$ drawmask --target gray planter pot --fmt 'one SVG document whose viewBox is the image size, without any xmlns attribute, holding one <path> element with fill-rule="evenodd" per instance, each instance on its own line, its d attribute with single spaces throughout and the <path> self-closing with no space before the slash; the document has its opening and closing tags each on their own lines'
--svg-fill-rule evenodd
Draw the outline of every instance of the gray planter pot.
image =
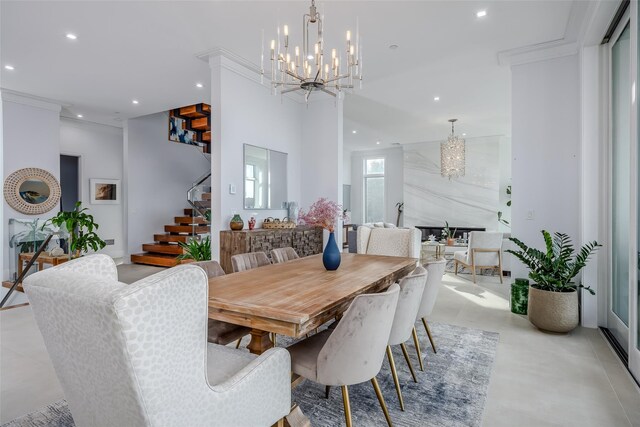
<svg viewBox="0 0 640 427">
<path fill-rule="evenodd" d="M 576 328 L 579 322 L 578 294 L 575 290 L 571 292 L 554 292 L 541 290 L 531 286 L 529 290 L 528 313 L 529 321 L 539 329 L 553 332 L 566 333 Z"/>
</svg>

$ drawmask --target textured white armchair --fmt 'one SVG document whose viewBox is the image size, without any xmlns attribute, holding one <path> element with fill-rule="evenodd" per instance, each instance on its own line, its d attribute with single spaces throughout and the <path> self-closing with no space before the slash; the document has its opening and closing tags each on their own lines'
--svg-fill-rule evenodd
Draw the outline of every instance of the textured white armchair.
<svg viewBox="0 0 640 427">
<path fill-rule="evenodd" d="M 106 255 L 90 255 L 29 276 L 24 284 L 35 318 L 40 329 L 75 422 L 79 426 L 270 426 L 290 412 L 290 356 L 284 349 L 272 349 L 257 357 L 246 352 L 219 345 L 207 343 L 207 278 L 202 268 L 186 265 L 172 268 L 129 285 L 117 282 L 117 270 L 112 260 Z"/>
<path fill-rule="evenodd" d="M 499 270 L 500 282 L 503 283 L 502 262 L 502 252 L 501 252 L 503 236 L 503 232 L 488 232 L 472 231 L 469 235 L 468 247 L 466 251 L 458 251 L 454 252 L 455 273 L 457 276 L 459 263 L 471 269 L 473 276 L 473 282 L 476 283 L 476 268 L 490 268 L 497 267 Z"/>
<path fill-rule="evenodd" d="M 420 258 L 421 244 L 421 231 L 416 228 L 371 228 L 364 226 L 357 227 L 357 253 L 366 254 Z"/>
</svg>

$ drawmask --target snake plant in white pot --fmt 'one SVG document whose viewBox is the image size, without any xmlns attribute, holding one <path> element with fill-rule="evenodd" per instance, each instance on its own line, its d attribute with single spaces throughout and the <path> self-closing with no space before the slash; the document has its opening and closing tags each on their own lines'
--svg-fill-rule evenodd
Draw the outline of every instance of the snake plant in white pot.
<svg viewBox="0 0 640 427">
<path fill-rule="evenodd" d="M 571 281 L 586 264 L 590 257 L 600 245 L 595 241 L 586 243 L 576 254 L 572 242 L 568 235 L 556 232 L 553 236 L 546 230 L 542 230 L 546 248 L 545 252 L 530 247 L 516 238 L 509 239 L 517 245 L 520 250 L 507 250 L 529 268 L 529 277 L 533 282 L 529 289 L 528 314 L 530 322 L 540 329 L 555 332 L 568 332 L 574 329 L 579 323 L 579 312 L 577 288 L 584 288 L 592 294 L 596 293 L 589 287 L 585 287 L 581 284 L 577 285 Z"/>
</svg>

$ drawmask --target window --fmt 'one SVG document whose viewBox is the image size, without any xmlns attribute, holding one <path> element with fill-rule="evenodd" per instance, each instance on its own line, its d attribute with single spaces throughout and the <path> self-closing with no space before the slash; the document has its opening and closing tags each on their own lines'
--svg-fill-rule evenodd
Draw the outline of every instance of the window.
<svg viewBox="0 0 640 427">
<path fill-rule="evenodd" d="M 364 190 L 365 222 L 380 222 L 384 221 L 384 188 L 385 158 L 372 158 L 364 160 Z"/>
<path fill-rule="evenodd" d="M 255 173 L 255 166 L 250 164 L 245 164 L 245 198 L 250 198 L 253 202 L 255 199 L 255 184 L 256 180 Z"/>
</svg>

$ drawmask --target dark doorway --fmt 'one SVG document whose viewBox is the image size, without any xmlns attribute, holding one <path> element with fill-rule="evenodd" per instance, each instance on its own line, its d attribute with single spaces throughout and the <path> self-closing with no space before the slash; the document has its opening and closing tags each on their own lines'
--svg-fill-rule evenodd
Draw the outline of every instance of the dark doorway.
<svg viewBox="0 0 640 427">
<path fill-rule="evenodd" d="M 79 188 L 79 157 L 67 155 L 60 155 L 60 173 L 61 195 L 61 210 L 66 211 L 73 211 L 76 201 L 80 201 Z"/>
</svg>

